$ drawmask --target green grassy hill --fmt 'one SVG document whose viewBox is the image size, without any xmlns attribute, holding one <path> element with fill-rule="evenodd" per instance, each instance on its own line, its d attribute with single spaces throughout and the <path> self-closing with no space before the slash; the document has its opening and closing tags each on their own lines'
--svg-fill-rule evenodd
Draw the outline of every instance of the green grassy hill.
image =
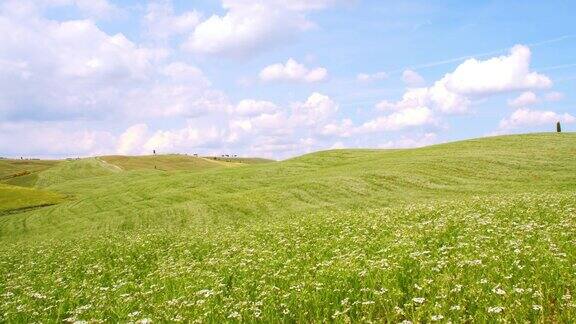
<svg viewBox="0 0 576 324">
<path fill-rule="evenodd" d="M 137 170 L 144 171 L 173 171 L 178 170 L 195 171 L 242 166 L 255 163 L 263 163 L 268 160 L 252 159 L 238 159 L 228 162 L 213 158 L 201 158 L 182 155 L 159 155 L 157 156 L 108 156 L 93 158 L 46 161 L 36 160 L 0 160 L 0 184 L 11 185 L 3 187 L 3 200 L 0 204 L 0 208 L 4 213 L 18 211 L 22 209 L 56 204 L 63 201 L 61 194 L 44 190 L 25 190 L 21 187 L 46 188 L 66 183 L 72 190 L 61 190 L 73 197 L 77 189 L 73 184 L 75 180 L 93 179 L 97 181 L 101 177 L 112 175 L 122 172 Z"/>
<path fill-rule="evenodd" d="M 50 168 L 59 163 L 59 161 L 39 160 L 22 160 L 0 159 L 0 183 L 10 184 L 20 186 L 31 187 L 35 185 L 39 173 Z"/>
<path fill-rule="evenodd" d="M 246 161 L 250 161 L 249 159 L 241 160 L 237 160 L 222 161 L 218 159 L 210 158 L 188 156 L 186 155 L 155 155 L 151 156 L 140 156 L 136 157 L 124 156 L 106 156 L 99 158 L 106 162 L 119 167 L 123 170 L 148 170 L 155 169 L 165 171 L 186 170 L 191 171 L 211 169 L 225 167 L 232 167 L 247 164 Z"/>
<path fill-rule="evenodd" d="M 136 158 L 110 157 L 63 162 L 38 174 L 37 186 L 69 198 L 57 205 L 0 216 L 0 271 L 6 274 L 0 285 L 0 321 L 87 320 L 135 321 L 147 318 L 158 321 L 190 320 L 213 321 L 366 321 L 428 321 L 441 318 L 456 321 L 569 321 L 576 316 L 570 293 L 576 289 L 573 265 L 576 261 L 576 190 L 576 133 L 519 135 L 478 139 L 407 150 L 340 150 L 319 152 L 281 162 L 213 168 L 211 163 L 232 163 L 227 161 L 189 160 L 181 156 Z M 165 172 L 149 168 L 160 165 Z"/>
<path fill-rule="evenodd" d="M 53 205 L 64 201 L 64 196 L 56 193 L 24 187 L 8 185 L 0 183 L 0 217 L 8 213 L 14 213 L 21 212 L 28 209 Z"/>
</svg>

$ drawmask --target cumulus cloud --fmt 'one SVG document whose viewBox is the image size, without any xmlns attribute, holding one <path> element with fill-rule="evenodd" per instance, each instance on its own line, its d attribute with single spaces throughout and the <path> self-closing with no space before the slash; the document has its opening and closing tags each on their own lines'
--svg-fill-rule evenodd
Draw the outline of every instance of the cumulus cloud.
<svg viewBox="0 0 576 324">
<path fill-rule="evenodd" d="M 376 109 L 380 111 L 394 111 L 416 107 L 428 106 L 430 101 L 428 97 L 430 91 L 426 88 L 413 88 L 415 89 L 410 89 L 404 93 L 402 99 L 396 102 L 390 102 L 385 100 L 380 102 L 376 105 Z"/>
<path fill-rule="evenodd" d="M 530 63 L 531 53 L 529 47 L 518 45 L 513 47 L 508 55 L 497 57 L 482 61 L 474 59 L 467 60 L 461 64 L 452 72 L 445 75 L 430 87 L 414 88 L 409 88 L 400 101 L 396 102 L 383 101 L 376 106 L 380 110 L 398 110 L 413 107 L 424 107 L 447 114 L 462 113 L 468 111 L 473 101 L 478 98 L 482 98 L 501 93 L 523 90 L 531 90 L 548 88 L 553 84 L 547 76 L 530 71 Z"/>
<path fill-rule="evenodd" d="M 180 117 L 193 118 L 213 113 L 225 113 L 229 108 L 230 104 L 226 95 L 218 90 L 207 89 L 194 84 L 164 83 L 142 88 L 138 88 L 130 91 L 122 96 L 121 106 L 125 108 L 124 113 L 130 117 L 148 118 L 155 117 Z"/>
<path fill-rule="evenodd" d="M 550 125 L 551 130 L 555 126 L 556 122 L 568 123 L 572 123 L 576 122 L 576 117 L 573 116 L 567 113 L 561 114 L 551 111 L 539 111 L 523 108 L 515 110 L 509 117 L 502 120 L 499 125 L 500 130 L 510 130 L 535 126 Z"/>
<path fill-rule="evenodd" d="M 183 128 L 162 129 L 152 132 L 144 125 L 139 124 L 131 127 L 120 136 L 117 147 L 117 152 L 133 152 L 138 153 L 138 147 L 146 152 L 154 149 L 161 153 L 172 152 L 199 152 L 203 154 L 220 154 L 224 152 L 232 152 L 236 154 L 272 156 L 281 157 L 304 152 L 309 149 L 327 147 L 329 139 L 320 139 L 324 125 L 333 123 L 339 105 L 328 96 L 320 93 L 313 93 L 303 101 L 291 103 L 283 107 L 269 101 L 246 99 L 240 101 L 234 105 L 229 105 L 225 113 L 205 114 L 188 120 Z"/>
<path fill-rule="evenodd" d="M 527 91 L 522 93 L 517 97 L 508 101 L 508 105 L 511 107 L 515 107 L 516 108 L 520 107 L 524 107 L 532 105 L 538 102 L 538 98 L 536 94 L 535 93 L 531 91 Z"/>
<path fill-rule="evenodd" d="M 259 76 L 261 80 L 266 82 L 279 81 L 284 81 L 305 82 L 309 83 L 318 82 L 326 79 L 328 73 L 325 68 L 319 67 L 310 69 L 291 58 L 290 57 L 285 64 L 279 63 L 267 66 L 260 72 Z"/>
<path fill-rule="evenodd" d="M 125 115 L 132 118 L 161 117 L 191 117 L 214 111 L 225 112 L 229 105 L 227 98 L 222 92 L 211 88 L 211 84 L 199 68 L 189 63 L 170 60 L 168 51 L 162 47 L 151 47 L 135 43 L 122 34 L 109 35 L 102 30 L 91 20 L 77 20 L 57 21 L 44 18 L 37 7 L 14 2 L 0 4 L 0 87 L 0 115 L 8 119 L 86 118 L 93 119 L 109 118 L 114 119 Z"/>
<path fill-rule="evenodd" d="M 426 88 L 414 71 L 404 71 L 403 78 L 409 86 L 398 101 L 380 101 L 371 117 L 356 116 L 352 119 L 331 96 L 316 91 L 301 99 L 277 103 L 270 99 L 246 99 L 232 102 L 225 93 L 215 88 L 193 58 L 171 47 L 181 37 L 187 40 L 184 46 L 193 52 L 214 55 L 244 55 L 279 44 L 300 31 L 314 27 L 309 13 L 333 6 L 337 1 L 223 0 L 224 13 L 204 18 L 196 11 L 176 12 L 170 1 L 154 0 L 145 9 L 143 42 L 132 40 L 123 34 L 111 34 L 100 28 L 94 19 L 56 20 L 47 18 L 42 11 L 47 6 L 81 6 L 82 0 L 51 0 L 25 1 L 7 0 L 0 3 L 0 114 L 0 150 L 14 153 L 14 137 L 25 147 L 17 150 L 31 154 L 43 150 L 65 155 L 75 152 L 80 155 L 117 153 L 124 154 L 183 152 L 206 154 L 230 153 L 282 157 L 330 147 L 336 142 L 342 146 L 418 146 L 435 141 L 435 135 L 427 132 L 440 125 L 441 113 L 466 112 L 476 100 L 501 92 L 536 91 L 551 86 L 549 78 L 529 70 L 530 57 L 528 48 L 516 47 L 507 55 L 487 60 L 468 60 Z M 309 67 L 290 58 L 287 62 L 266 66 L 259 75 L 261 81 L 318 82 L 327 79 L 328 73 L 324 67 Z M 528 120 L 550 119 L 548 112 L 538 115 L 533 112 L 511 116 L 502 122 L 503 127 L 514 128 Z M 94 1 L 79 16 L 99 15 L 97 7 L 108 2 Z M 384 72 L 359 75 L 359 81 L 375 81 L 388 77 Z M 418 136 L 405 138 L 398 131 L 411 128 Z M 501 74 L 476 77 L 479 70 L 487 70 Z M 562 95 L 542 94 L 542 100 L 554 100 Z M 564 121 L 572 122 L 573 116 L 555 114 Z M 383 144 L 382 139 L 388 131 L 393 138 Z M 119 132 L 100 131 L 111 126 Z"/>
<path fill-rule="evenodd" d="M 59 22 L 42 18 L 34 11 L 26 11 L 5 5 L 0 8 L 0 68 L 9 72 L 0 74 L 0 84 L 2 89 L 0 102 L 4 102 L 0 109 L 6 116 L 26 115 L 27 118 L 38 118 L 49 114 L 70 115 L 84 115 L 116 105 L 115 99 L 122 96 L 122 87 L 143 82 L 153 73 L 154 67 L 164 56 L 163 51 L 139 46 L 129 40 L 122 34 L 109 35 L 98 28 L 92 20 L 75 20 Z"/>
<path fill-rule="evenodd" d="M 521 45 L 516 45 L 511 50 L 509 54 L 504 56 L 496 57 L 483 61 L 472 58 L 467 60 L 457 67 L 455 71 L 446 75 L 442 80 L 448 90 L 461 95 L 479 95 L 479 96 L 512 91 L 549 88 L 553 83 L 547 76 L 534 72 L 530 72 L 531 51 L 527 46 Z"/>
<path fill-rule="evenodd" d="M 175 13 L 171 0 L 159 0 L 157 1 L 152 1 L 148 3 L 146 13 L 144 17 L 144 22 L 149 36 L 159 39 L 166 39 L 174 35 L 178 35 L 192 32 L 201 21 L 202 15 L 198 12 L 194 10 L 185 12 L 180 14 L 175 14 Z"/>
<path fill-rule="evenodd" d="M 146 150 L 156 149 L 160 153 L 173 152 L 184 152 L 206 154 L 231 154 L 252 155 L 270 157 L 285 157 L 305 152 L 313 147 L 323 147 L 315 139 L 314 127 L 297 123 L 293 111 L 284 109 L 262 102 L 247 99 L 240 102 L 236 107 L 250 107 L 249 111 L 238 111 L 238 109 L 231 111 L 227 124 L 223 119 L 218 118 L 218 122 L 211 122 L 205 118 L 189 121 L 186 126 L 182 128 L 159 130 L 153 133 L 145 142 L 143 146 Z M 260 113 L 251 110 L 254 106 L 265 107 Z M 272 108 L 275 111 L 267 111 Z"/>
<path fill-rule="evenodd" d="M 424 79 L 421 75 L 414 71 L 409 69 L 403 71 L 402 78 L 403 82 L 409 87 L 415 87 L 420 86 L 425 83 Z"/>
<path fill-rule="evenodd" d="M 269 101 L 259 101 L 250 99 L 246 99 L 240 101 L 236 106 L 232 113 L 242 116 L 252 116 L 264 114 L 269 113 L 267 114 L 273 113 L 279 110 L 279 107 L 273 103 Z"/>
<path fill-rule="evenodd" d="M 336 1 L 321 0 L 301 1 L 250 0 L 222 0 L 222 6 L 226 12 L 222 15 L 213 15 L 201 22 L 189 36 L 182 48 L 195 53 L 238 57 L 247 55 L 259 50 L 264 50 L 282 43 L 287 39 L 294 37 L 296 33 L 312 28 L 315 24 L 307 19 L 307 12 L 324 9 L 336 3 Z"/>
<path fill-rule="evenodd" d="M 216 126 L 204 127 L 200 127 L 194 124 L 190 124 L 183 128 L 176 130 L 160 130 L 156 132 L 145 142 L 144 147 L 146 151 L 150 151 L 155 150 L 161 153 L 186 152 L 196 149 L 202 150 L 208 148 L 219 146 L 226 134 Z"/>
<path fill-rule="evenodd" d="M 210 84 L 209 80 L 206 78 L 201 70 L 195 66 L 193 66 L 183 62 L 171 62 L 165 66 L 160 69 L 160 73 L 170 78 L 170 80 L 187 84 L 191 83 L 196 85 L 208 87 Z"/>
<path fill-rule="evenodd" d="M 321 134 L 327 136 L 350 137 L 354 134 L 355 130 L 353 120 L 346 118 L 338 123 L 330 123 L 324 126 L 321 131 Z"/>
<path fill-rule="evenodd" d="M 114 135 L 105 130 L 101 130 L 91 129 L 81 122 L 45 121 L 20 121 L 18 122 L 0 122 L 0 150 L 4 156 L 19 157 L 19 156 L 45 158 L 53 158 L 100 155 L 105 153 L 109 153 L 113 150 L 116 139 Z"/>
<path fill-rule="evenodd" d="M 119 137 L 116 150 L 117 153 L 126 155 L 129 154 L 140 154 L 143 150 L 143 145 L 147 135 L 148 131 L 148 126 L 145 124 L 137 124 L 130 127 L 123 133 Z"/>
<path fill-rule="evenodd" d="M 403 109 L 384 116 L 380 116 L 363 124 L 359 127 L 358 131 L 362 133 L 393 131 L 397 131 L 409 127 L 420 126 L 433 123 L 434 122 L 433 113 L 429 108 L 421 106 L 419 107 L 415 107 Z"/>
<path fill-rule="evenodd" d="M 334 115 L 338 110 L 338 105 L 329 97 L 320 93 L 315 92 L 309 96 L 309 97 L 305 102 L 292 104 L 293 112 L 293 116 L 299 123 L 310 124 L 315 124 L 328 119 Z"/>
</svg>

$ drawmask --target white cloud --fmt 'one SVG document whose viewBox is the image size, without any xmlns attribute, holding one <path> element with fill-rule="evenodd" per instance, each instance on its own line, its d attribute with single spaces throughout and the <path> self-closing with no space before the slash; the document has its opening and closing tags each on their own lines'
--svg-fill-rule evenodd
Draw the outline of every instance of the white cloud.
<svg viewBox="0 0 576 324">
<path fill-rule="evenodd" d="M 310 125 L 319 123 L 328 119 L 334 115 L 338 110 L 338 105 L 329 97 L 314 91 L 305 102 L 292 104 L 293 112 L 293 117 L 298 123 L 302 123 Z"/>
<path fill-rule="evenodd" d="M 228 111 L 230 105 L 226 96 L 220 91 L 208 89 L 202 87 L 195 84 L 164 83 L 133 90 L 124 95 L 120 104 L 125 108 L 124 112 L 129 116 L 136 117 L 185 117 L 192 118 L 201 116 L 212 113 L 223 113 Z"/>
<path fill-rule="evenodd" d="M 267 82 L 276 81 L 284 81 L 305 82 L 309 83 L 318 82 L 326 79 L 328 73 L 326 69 L 321 67 L 310 69 L 291 58 L 290 57 L 285 64 L 279 63 L 267 66 L 259 74 L 260 79 Z"/>
<path fill-rule="evenodd" d="M 321 134 L 327 136 L 348 137 L 352 136 L 355 130 L 353 121 L 347 118 L 338 123 L 331 123 L 324 126 L 321 131 Z"/>
<path fill-rule="evenodd" d="M 391 114 L 378 117 L 365 123 L 357 130 L 362 133 L 395 131 L 410 127 L 420 126 L 434 123 L 433 112 L 427 107 L 420 106 L 418 107 L 408 108 L 393 112 Z"/>
<path fill-rule="evenodd" d="M 121 134 L 118 140 L 116 151 L 119 154 L 140 154 L 143 150 L 143 146 L 148 130 L 148 126 L 145 124 L 137 124 L 128 128 L 125 132 Z"/>
<path fill-rule="evenodd" d="M 435 109 L 444 113 L 450 114 L 457 113 L 462 113 L 468 110 L 471 103 L 471 99 L 461 94 L 454 92 L 450 91 L 446 86 L 446 79 L 441 79 L 443 80 L 438 81 L 431 87 L 427 89 L 427 97 L 430 102 L 430 105 Z"/>
<path fill-rule="evenodd" d="M 502 120 L 501 121 L 499 126 L 500 130 L 509 130 L 523 128 L 533 126 L 537 126 L 550 125 L 550 129 L 554 129 L 556 122 L 568 123 L 572 123 L 576 122 L 576 117 L 573 116 L 567 113 L 561 114 L 551 111 L 539 111 L 522 108 L 516 110 L 508 117 Z"/>
<path fill-rule="evenodd" d="M 529 106 L 534 104 L 538 102 L 539 101 L 537 96 L 534 92 L 530 91 L 529 91 L 521 93 L 518 97 L 517 97 L 511 100 L 508 100 L 508 104 L 510 107 L 514 107 L 516 108 Z"/>
<path fill-rule="evenodd" d="M 9 6 L 0 8 L 0 69 L 10 69 L 9 73 L 0 73 L 1 101 L 5 103 L 0 109 L 7 116 L 18 114 L 33 118 L 40 115 L 59 114 L 70 114 L 83 115 L 97 112 L 117 105 L 117 98 L 121 98 L 125 87 L 132 87 L 147 80 L 154 71 L 154 65 L 165 57 L 163 51 L 143 47 L 131 42 L 122 34 L 108 35 L 97 27 L 95 23 L 89 20 L 77 20 L 58 22 L 38 17 L 34 11 L 24 13 Z"/>
<path fill-rule="evenodd" d="M 538 89 L 549 88 L 553 83 L 547 76 L 530 71 L 531 50 L 526 46 L 522 45 L 516 45 L 511 50 L 508 56 L 495 57 L 484 61 L 480 61 L 475 59 L 469 59 L 457 67 L 455 71 L 448 74 L 441 80 L 449 91 L 462 95 L 478 95 L 480 96 L 512 91 Z"/>
<path fill-rule="evenodd" d="M 369 82 L 387 79 L 389 75 L 385 72 L 375 72 L 377 73 L 369 74 L 365 73 L 361 73 L 357 75 L 357 80 L 361 82 Z"/>
<path fill-rule="evenodd" d="M 224 92 L 214 89 L 205 74 L 186 54 L 171 48 L 177 35 L 185 37 L 193 52 L 215 55 L 242 55 L 283 43 L 300 31 L 315 27 L 309 15 L 312 10 L 321 10 L 333 5 L 336 1 L 224 0 L 224 13 L 204 19 L 195 11 L 179 13 L 174 10 L 170 1 L 156 1 L 147 6 L 144 29 L 141 44 L 121 34 L 110 34 L 101 29 L 92 16 L 106 15 L 102 2 L 85 2 L 85 9 L 80 9 L 81 0 L 57 0 L 19 1 L 7 0 L 0 3 L 0 114 L 0 150 L 7 152 L 51 152 L 64 155 L 74 151 L 81 155 L 103 153 L 139 154 L 157 149 L 159 153 L 176 152 L 197 152 L 203 154 L 234 152 L 242 155 L 287 156 L 332 146 L 337 139 L 341 146 L 373 146 L 382 144 L 382 136 L 373 136 L 375 132 L 394 132 L 413 127 L 415 134 L 440 125 L 437 113 L 466 112 L 476 99 L 505 91 L 535 91 L 548 86 L 546 77 L 529 71 L 529 54 L 516 49 L 506 56 L 484 61 L 467 61 L 429 87 L 414 87 L 420 80 L 406 70 L 403 76 L 410 86 L 397 102 L 382 101 L 377 106 L 378 113 L 370 120 L 359 114 L 352 119 L 347 110 L 340 111 L 338 103 L 330 96 L 315 92 L 297 102 L 276 103 L 272 100 L 250 99 L 231 102 Z M 306 65 L 290 59 L 286 62 L 265 67 L 259 75 L 263 81 L 317 82 L 327 79 L 326 68 Z M 43 16 L 47 5 L 74 6 L 86 13 L 72 12 L 83 18 L 91 10 L 90 19 L 52 20 Z M 384 144 L 388 146 L 416 146 L 434 140 L 432 135 L 408 137 L 392 133 L 398 138 Z M 485 68 L 503 74 L 473 80 L 478 69 Z M 380 80 L 387 77 L 384 72 L 358 76 L 360 81 Z M 523 117 L 516 116 L 505 123 L 515 127 Z M 125 130 L 114 134 L 99 129 L 120 127 Z M 51 120 L 80 120 L 84 122 L 47 122 Z M 551 100 L 560 95 L 542 95 L 542 99 Z M 502 64 L 514 65 L 509 69 L 500 68 Z M 19 139 L 15 150 L 14 137 Z M 558 116 L 568 120 L 567 114 Z"/>
<path fill-rule="evenodd" d="M 242 116 L 253 116 L 257 115 L 274 113 L 280 109 L 274 103 L 267 101 L 259 101 L 250 99 L 246 99 L 239 102 L 232 113 Z"/>
<path fill-rule="evenodd" d="M 23 156 L 27 157 L 50 158 L 85 156 L 91 156 L 109 153 L 113 150 L 114 144 L 116 139 L 110 132 L 106 131 L 90 129 L 82 122 L 73 122 L 51 121 L 47 122 L 27 121 L 22 121 L 18 122 L 0 122 L 0 151 L 5 155 L 15 157 Z"/>
<path fill-rule="evenodd" d="M 189 152 L 192 150 L 203 149 L 219 146 L 225 136 L 224 132 L 215 126 L 203 127 L 194 124 L 190 124 L 183 128 L 178 130 L 161 130 L 156 132 L 148 139 L 144 145 L 145 151 L 150 151 L 155 150 L 160 153 Z"/>
<path fill-rule="evenodd" d="M 336 1 L 324 1 L 320 0 L 306 1 L 246 0 L 223 0 L 222 7 L 227 11 L 222 15 L 213 15 L 201 22 L 191 34 L 183 45 L 183 49 L 200 54 L 219 55 L 236 57 L 241 56 L 246 56 L 260 50 L 268 49 L 282 43 L 287 39 L 294 37 L 296 33 L 312 28 L 314 24 L 306 18 L 306 14 L 313 10 L 320 10 L 336 3 Z"/>
<path fill-rule="evenodd" d="M 170 80 L 187 84 L 191 83 L 195 85 L 209 87 L 210 83 L 199 68 L 182 62 L 173 62 L 165 66 L 160 69 L 160 73 L 170 78 Z"/>
<path fill-rule="evenodd" d="M 202 16 L 200 13 L 194 10 L 186 12 L 176 15 L 171 0 L 159 0 L 157 1 L 152 1 L 148 4 L 146 14 L 144 17 L 144 21 L 149 35 L 154 38 L 161 39 L 166 39 L 174 35 L 177 35 L 192 32 L 196 26 L 200 23 Z"/>
<path fill-rule="evenodd" d="M 403 82 L 407 85 L 407 86 L 412 87 L 420 86 L 425 83 L 424 79 L 421 75 L 414 71 L 412 70 L 408 69 L 403 72 L 402 77 Z"/>
<path fill-rule="evenodd" d="M 376 105 L 376 109 L 380 111 L 394 111 L 416 107 L 421 107 L 429 105 L 429 90 L 426 88 L 414 88 L 406 91 L 403 96 L 401 100 L 393 103 L 385 100 L 380 102 Z"/>
<path fill-rule="evenodd" d="M 508 56 L 501 56 L 482 61 L 471 59 L 467 60 L 461 64 L 452 72 L 447 74 L 430 87 L 414 88 L 409 88 L 400 101 L 393 103 L 384 100 L 376 106 L 378 110 L 397 110 L 418 107 L 425 107 L 448 114 L 467 112 L 474 99 L 511 91 L 541 89 L 550 87 L 553 82 L 546 76 L 530 71 L 530 49 L 522 45 L 518 45 L 512 48 Z"/>
<path fill-rule="evenodd" d="M 225 112 L 229 105 L 225 94 L 211 88 L 210 83 L 199 68 L 184 62 L 170 62 L 166 49 L 139 45 L 131 41 L 122 34 L 109 35 L 103 31 L 91 20 L 56 21 L 43 18 L 30 6 L 0 4 L 0 89 L 0 114 L 6 119 L 85 118 L 108 118 L 115 120 L 121 116 L 134 118 L 183 116 L 191 117 L 214 111 Z"/>
</svg>

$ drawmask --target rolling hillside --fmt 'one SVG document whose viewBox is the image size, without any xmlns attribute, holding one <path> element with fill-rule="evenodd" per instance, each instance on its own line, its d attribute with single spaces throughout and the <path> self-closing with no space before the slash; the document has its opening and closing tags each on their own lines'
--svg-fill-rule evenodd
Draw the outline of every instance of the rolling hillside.
<svg viewBox="0 0 576 324">
<path fill-rule="evenodd" d="M 39 173 L 52 167 L 59 163 L 59 161 L 41 160 L 22 160 L 0 159 L 0 183 L 10 184 L 20 186 L 31 187 L 35 185 Z"/>
<path fill-rule="evenodd" d="M 189 161 L 175 155 L 158 160 L 112 157 L 63 162 L 38 174 L 37 187 L 68 197 L 59 204 L 0 216 L 1 257 L 0 272 L 11 274 L 0 281 L 0 296 L 19 296 L 20 303 L 10 302 L 10 297 L 0 297 L 0 320 L 24 321 L 54 319 L 127 321 L 149 318 L 154 320 L 197 319 L 203 321 L 243 320 L 294 321 L 428 321 L 438 315 L 451 320 L 567 321 L 575 315 L 565 294 L 576 289 L 572 266 L 576 261 L 576 222 L 576 134 L 533 134 L 485 138 L 405 150 L 337 150 L 314 153 L 281 162 L 228 167 L 212 167 L 212 161 Z M 48 312 L 32 316 L 30 311 L 52 306 Z M 19 278 L 17 269 L 27 269 L 27 275 Z M 17 305 L 30 312 L 17 312 Z"/>
<path fill-rule="evenodd" d="M 251 164 L 272 162 L 270 160 L 258 159 L 242 159 L 236 158 L 228 159 L 208 157 L 196 157 L 185 155 L 155 155 L 153 156 L 108 156 L 100 157 L 101 160 L 118 167 L 123 170 L 151 170 L 153 169 L 165 171 L 171 171 L 182 170 L 193 171 L 219 168 L 224 167 L 232 167 Z"/>
<path fill-rule="evenodd" d="M 107 156 L 93 158 L 45 161 L 37 160 L 0 160 L 0 184 L 6 184 L 2 188 L 4 202 L 0 203 L 0 207 L 5 213 L 32 207 L 52 205 L 63 201 L 63 196 L 55 192 L 50 192 L 46 190 L 24 190 L 19 187 L 45 188 L 65 183 L 73 187 L 73 181 L 78 180 L 97 178 L 135 170 L 144 171 L 152 171 L 156 172 L 182 170 L 190 172 L 222 168 L 236 167 L 259 163 L 268 163 L 272 161 L 261 159 L 237 159 L 227 161 L 214 158 L 193 157 L 184 155 L 158 155 L 156 156 Z M 70 195 L 74 195 L 74 190 L 66 192 Z"/>
<path fill-rule="evenodd" d="M 436 199 L 449 199 L 477 195 L 555 190 L 573 190 L 576 183 L 575 134 L 540 134 L 487 138 L 407 150 L 339 150 L 314 153 L 279 163 L 254 165 L 240 168 L 204 168 L 195 172 L 185 171 L 158 172 L 154 170 L 123 172 L 96 159 L 64 162 L 39 175 L 38 183 L 40 187 L 74 197 L 71 201 L 23 216 L 28 217 L 27 232 L 54 233 L 45 229 L 52 225 L 59 236 L 66 232 L 80 233 L 84 225 L 93 232 L 97 229 L 129 225 L 138 226 L 150 223 L 149 217 L 156 219 L 152 224 L 159 226 L 166 221 L 170 227 L 172 219 L 158 218 L 155 213 L 184 215 L 182 221 L 187 222 L 190 214 L 222 218 L 232 221 L 256 217 L 267 217 L 305 211 L 348 208 L 379 207 Z M 122 168 L 137 169 L 142 165 L 151 166 L 148 160 L 135 162 L 125 158 L 120 162 L 111 158 L 102 158 L 106 161 L 115 162 Z M 75 218 L 78 224 L 73 228 L 57 226 L 59 220 Z M 181 168 L 182 162 L 177 160 L 173 169 Z M 169 163 L 167 159 L 157 164 Z"/>
</svg>

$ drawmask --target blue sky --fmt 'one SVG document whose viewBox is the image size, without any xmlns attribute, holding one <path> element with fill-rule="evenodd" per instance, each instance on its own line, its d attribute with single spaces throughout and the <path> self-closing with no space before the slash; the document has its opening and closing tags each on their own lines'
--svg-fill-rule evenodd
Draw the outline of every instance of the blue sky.
<svg viewBox="0 0 576 324">
<path fill-rule="evenodd" d="M 5 0 L 0 7 L 0 155 L 50 157 L 83 156 L 106 154 L 148 154 L 153 150 L 166 153 L 237 154 L 281 159 L 317 150 L 351 147 L 414 147 L 473 137 L 552 130 L 558 120 L 566 131 L 575 130 L 576 100 L 572 90 L 576 84 L 576 25 L 572 16 L 576 9 L 574 1 L 446 1 L 276 0 L 129 1 L 111 0 Z"/>
</svg>

